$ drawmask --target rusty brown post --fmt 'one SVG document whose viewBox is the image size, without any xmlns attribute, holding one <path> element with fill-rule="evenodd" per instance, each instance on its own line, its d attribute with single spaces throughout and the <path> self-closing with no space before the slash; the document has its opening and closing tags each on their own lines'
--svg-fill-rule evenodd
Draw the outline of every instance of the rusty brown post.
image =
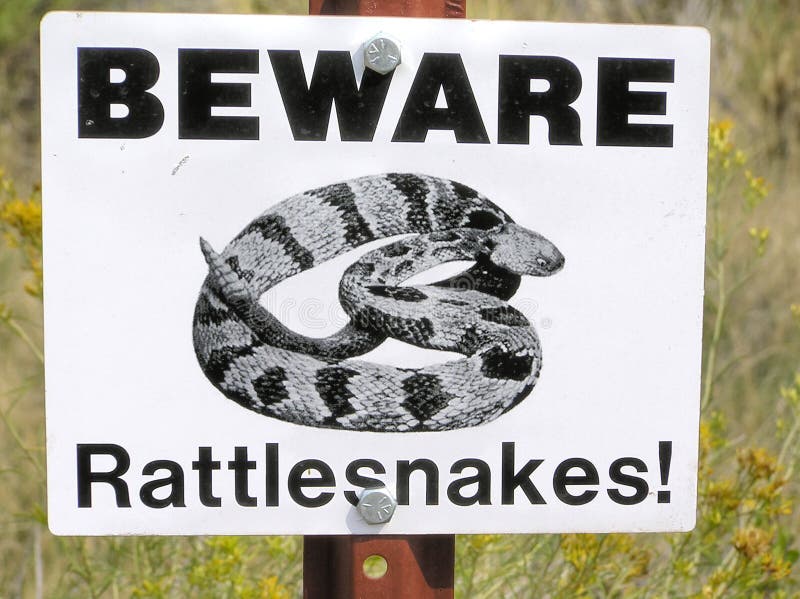
<svg viewBox="0 0 800 599">
<path fill-rule="evenodd" d="M 464 18 L 466 14 L 466 0 L 309 0 L 309 14 L 316 15 L 346 15 L 379 16 L 426 17 L 441 18 Z"/>
<path fill-rule="evenodd" d="M 454 584 L 454 535 L 404 535 L 380 536 L 359 535 L 355 536 L 304 536 L 303 586 L 304 599 L 348 599 L 352 598 L 411 599 L 452 599 Z M 379 555 L 387 561 L 387 571 L 381 578 L 370 578 L 363 571 L 363 562 L 372 555 Z"/>
<path fill-rule="evenodd" d="M 366 599 L 370 598 L 403 599 L 452 599 L 454 591 L 455 535 L 357 535 L 353 536 L 304 536 L 303 593 L 304 599 Z M 466 14 L 466 0 L 309 0 L 309 15 L 341 15 L 464 18 Z M 379 555 L 387 561 L 387 571 L 381 578 L 370 578 L 363 571 L 364 560 L 373 555 Z"/>
</svg>

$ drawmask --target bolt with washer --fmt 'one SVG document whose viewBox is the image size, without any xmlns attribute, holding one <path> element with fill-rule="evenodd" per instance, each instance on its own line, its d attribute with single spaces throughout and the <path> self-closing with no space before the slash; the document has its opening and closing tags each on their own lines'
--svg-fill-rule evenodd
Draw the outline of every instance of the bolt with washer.
<svg viewBox="0 0 800 599">
<path fill-rule="evenodd" d="M 379 33 L 366 42 L 364 49 L 364 61 L 367 68 L 384 75 L 394 70 L 397 66 L 401 64 L 401 54 L 399 42 L 384 33 Z"/>
<path fill-rule="evenodd" d="M 397 503 L 395 499 L 384 486 L 377 488 L 365 489 L 361 492 L 357 506 L 358 511 L 366 522 L 370 524 L 382 524 L 388 522 L 392 517 L 397 507 Z"/>
</svg>

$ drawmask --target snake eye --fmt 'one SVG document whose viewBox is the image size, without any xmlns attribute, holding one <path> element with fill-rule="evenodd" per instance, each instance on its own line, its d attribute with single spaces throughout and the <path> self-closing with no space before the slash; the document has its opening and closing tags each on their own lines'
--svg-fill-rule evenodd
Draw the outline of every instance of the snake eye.
<svg viewBox="0 0 800 599">
<path fill-rule="evenodd" d="M 536 259 L 537 264 L 540 266 L 546 266 L 547 262 L 544 258 L 539 257 L 539 258 Z"/>
</svg>

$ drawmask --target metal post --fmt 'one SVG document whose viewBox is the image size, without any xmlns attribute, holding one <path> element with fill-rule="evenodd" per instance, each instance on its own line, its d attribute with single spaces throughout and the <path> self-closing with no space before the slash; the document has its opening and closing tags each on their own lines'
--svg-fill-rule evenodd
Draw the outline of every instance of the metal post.
<svg viewBox="0 0 800 599">
<path fill-rule="evenodd" d="M 423 599 L 452 599 L 454 591 L 455 535 L 357 535 L 353 536 L 304 536 L 303 599 L 348 599 L 352 598 Z M 461 18 L 466 16 L 466 0 L 309 0 L 309 15 L 401 16 L 406 17 Z M 387 571 L 381 578 L 370 578 L 364 572 L 363 563 L 371 555 L 379 555 L 387 561 Z"/>
<path fill-rule="evenodd" d="M 413 535 L 365 536 L 304 536 L 304 599 L 315 599 L 384 598 L 389 599 L 452 599 L 454 583 L 454 535 Z M 365 560 L 372 555 L 379 555 L 387 561 L 387 571 L 381 578 L 370 578 L 364 573 L 363 566 Z"/>
<path fill-rule="evenodd" d="M 466 14 L 466 0 L 309 0 L 309 14 L 315 15 L 336 15 L 387 16 L 450 18 L 464 18 Z"/>
</svg>

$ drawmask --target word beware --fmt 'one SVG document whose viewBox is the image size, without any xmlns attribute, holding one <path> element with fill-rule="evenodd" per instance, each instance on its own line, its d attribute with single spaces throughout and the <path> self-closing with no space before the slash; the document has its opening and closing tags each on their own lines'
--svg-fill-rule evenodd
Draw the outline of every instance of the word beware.
<svg viewBox="0 0 800 599">
<path fill-rule="evenodd" d="M 493 497 L 492 488 L 493 474 L 499 474 L 499 497 L 501 505 L 514 505 L 520 496 L 531 505 L 543 505 L 547 503 L 537 484 L 550 477 L 547 494 L 552 490 L 556 500 L 570 506 L 586 505 L 600 494 L 601 479 L 597 466 L 585 458 L 575 457 L 562 460 L 549 475 L 536 473 L 545 460 L 532 458 L 520 466 L 516 458 L 515 442 L 503 442 L 501 446 L 500 473 L 494 473 L 486 461 L 475 458 L 461 458 L 450 465 L 449 473 L 455 476 L 446 487 L 446 498 L 453 506 L 490 505 Z M 78 444 L 77 449 L 77 499 L 79 508 L 90 508 L 94 505 L 93 492 L 97 486 L 111 486 L 115 504 L 118 508 L 131 508 L 131 479 L 139 478 L 130 474 L 131 458 L 127 450 L 118 444 Z M 250 457 L 247 447 L 235 447 L 233 457 L 226 465 L 233 474 L 233 496 L 237 505 L 247 507 L 278 507 L 280 499 L 281 484 L 278 443 L 266 443 L 261 464 Z M 158 459 L 146 463 L 141 470 L 142 477 L 147 477 L 139 487 L 138 497 L 141 504 L 149 508 L 186 507 L 186 476 L 184 467 L 172 460 Z M 334 498 L 337 480 L 332 468 L 322 459 L 303 459 L 292 465 L 285 481 L 287 491 L 293 502 L 302 507 L 317 508 L 327 504 Z M 649 470 L 642 459 L 628 456 L 614 460 L 607 468 L 609 482 L 605 489 L 608 499 L 619 505 L 637 505 L 651 496 L 645 474 Z M 424 477 L 425 505 L 439 505 L 440 467 L 431 459 L 397 460 L 394 483 L 398 504 L 407 506 L 411 501 L 411 478 L 414 473 Z M 215 473 L 223 469 L 223 461 L 214 458 L 212 447 L 198 447 L 197 460 L 191 461 L 191 470 L 197 472 L 197 498 L 204 507 L 222 507 L 223 499 L 219 494 L 219 482 L 215 485 Z M 388 483 L 378 477 L 387 473 L 386 465 L 375 459 L 364 458 L 351 461 L 343 474 L 349 484 L 361 489 L 380 487 Z M 659 442 L 659 467 L 662 486 L 668 483 L 673 442 Z M 252 494 L 250 474 L 258 469 L 264 492 Z M 671 503 L 670 490 L 661 490 L 655 495 L 658 503 Z M 114 466 L 101 468 L 92 460 L 97 457 L 111 458 Z M 355 506 L 358 499 L 356 490 L 342 491 L 346 500 Z"/>
<path fill-rule="evenodd" d="M 349 51 L 319 51 L 309 84 L 298 50 L 268 50 L 268 57 L 293 137 L 297 141 L 326 141 L 332 108 L 335 104 L 341 141 L 372 141 L 391 85 L 393 72 L 383 75 L 367 69 L 358 84 Z M 165 116 L 164 102 L 151 91 L 160 77 L 159 59 L 146 49 L 79 47 L 78 52 L 78 134 L 80 138 L 147 138 L 161 131 Z M 499 55 L 498 65 L 497 144 L 530 144 L 530 117 L 540 116 L 547 120 L 549 144 L 581 146 L 581 117 L 572 105 L 582 92 L 582 75 L 576 64 L 559 56 Z M 249 49 L 178 49 L 178 135 L 179 139 L 232 140 L 259 140 L 259 116 L 213 115 L 214 108 L 252 107 L 251 83 L 213 81 L 215 74 L 258 74 L 260 51 Z M 392 142 L 424 142 L 430 130 L 452 130 L 457 143 L 487 144 L 490 140 L 460 53 L 423 53 L 392 137 Z M 630 123 L 629 115 L 666 115 L 667 92 L 630 90 L 631 82 L 674 83 L 674 59 L 597 58 L 597 146 L 673 147 L 673 125 L 667 124 Z M 531 82 L 546 82 L 546 91 L 532 91 Z M 122 108 L 123 116 L 112 116 L 112 107 Z M 112 81 L 114 71 L 123 73 L 122 81 Z M 446 107 L 436 101 L 443 96 Z"/>
</svg>

